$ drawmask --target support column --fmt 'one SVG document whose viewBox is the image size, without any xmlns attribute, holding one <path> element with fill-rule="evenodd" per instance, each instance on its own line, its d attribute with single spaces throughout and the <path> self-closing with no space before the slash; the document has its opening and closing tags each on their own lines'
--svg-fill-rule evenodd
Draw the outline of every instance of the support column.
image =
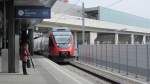
<svg viewBox="0 0 150 84">
<path fill-rule="evenodd" d="M 7 10 L 8 18 L 8 72 L 11 73 L 15 73 L 16 72 L 15 69 L 15 26 L 13 25 L 15 25 L 14 10 L 14 0 L 10 0 L 8 3 L 8 7 L 7 5 L 8 9 L 7 8 L 8 12 Z"/>
<path fill-rule="evenodd" d="M 97 37 L 97 33 L 95 32 L 90 32 L 90 45 L 94 45 L 95 44 L 95 40 Z"/>
<path fill-rule="evenodd" d="M 19 65 L 20 55 L 19 50 L 20 46 L 19 39 L 19 35 L 16 34 L 15 37 L 15 73 L 19 73 Z M 14 73 L 14 72 L 13 71 L 13 73 Z"/>
<path fill-rule="evenodd" d="M 74 32 L 74 40 L 75 48 L 75 52 L 74 56 L 78 56 L 77 47 L 78 49 L 77 38 L 77 32 Z"/>
<path fill-rule="evenodd" d="M 115 34 L 115 44 L 118 45 L 118 40 L 119 42 L 118 35 L 120 34 L 116 33 Z"/>
<path fill-rule="evenodd" d="M 31 55 L 33 56 L 34 52 L 33 54 L 33 48 L 34 44 L 33 39 L 33 29 L 29 29 L 29 50 Z"/>
<path fill-rule="evenodd" d="M 131 44 L 134 45 L 134 34 L 131 34 Z"/>
<path fill-rule="evenodd" d="M 2 1 L 3 6 L 1 5 L 3 9 L 3 37 L 4 43 L 3 41 L 4 44 L 3 45 L 4 49 L 2 49 L 2 58 L 1 62 L 2 66 L 1 64 L 2 72 L 8 73 L 8 49 L 6 47 L 6 28 L 7 30 L 6 23 L 6 2 L 7 1 L 3 0 L 3 3 Z"/>
<path fill-rule="evenodd" d="M 143 37 L 142 44 L 146 44 L 146 35 L 143 35 Z"/>
</svg>

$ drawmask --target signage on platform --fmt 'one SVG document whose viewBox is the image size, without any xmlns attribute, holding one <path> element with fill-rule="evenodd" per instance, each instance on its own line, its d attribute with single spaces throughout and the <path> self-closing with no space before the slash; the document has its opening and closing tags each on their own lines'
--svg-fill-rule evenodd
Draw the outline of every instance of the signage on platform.
<svg viewBox="0 0 150 84">
<path fill-rule="evenodd" d="M 49 7 L 39 6 L 15 6 L 15 17 L 19 19 L 24 18 L 36 18 L 45 19 L 43 18 L 47 19 L 45 18 L 49 19 L 51 16 L 51 11 Z"/>
</svg>

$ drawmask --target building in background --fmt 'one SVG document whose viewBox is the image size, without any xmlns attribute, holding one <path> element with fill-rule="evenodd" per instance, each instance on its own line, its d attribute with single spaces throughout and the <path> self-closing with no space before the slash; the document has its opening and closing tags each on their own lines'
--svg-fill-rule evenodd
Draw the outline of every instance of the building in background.
<svg viewBox="0 0 150 84">
<path fill-rule="evenodd" d="M 93 44 L 97 43 L 104 44 L 141 44 L 150 43 L 150 20 L 145 18 L 122 12 L 99 6 L 100 7 L 97 7 L 85 8 L 85 14 L 84 12 L 85 18 L 85 29 L 86 27 L 85 34 L 85 42 L 88 44 Z M 54 5 L 52 8 L 52 18 L 49 20 L 45 20 L 40 24 L 46 27 L 59 26 L 66 26 L 72 29 L 72 31 L 77 33 L 77 44 L 82 44 L 82 27 L 81 29 L 82 23 L 82 7 L 74 4 L 69 4 L 68 1 L 60 0 L 58 0 Z"/>
</svg>

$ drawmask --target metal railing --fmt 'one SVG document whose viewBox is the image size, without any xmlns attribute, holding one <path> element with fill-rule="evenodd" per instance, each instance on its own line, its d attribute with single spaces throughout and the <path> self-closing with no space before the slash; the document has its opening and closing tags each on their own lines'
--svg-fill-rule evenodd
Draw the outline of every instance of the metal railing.
<svg viewBox="0 0 150 84">
<path fill-rule="evenodd" d="M 130 75 L 135 77 L 136 78 L 144 77 L 148 81 L 149 81 L 150 73 L 149 74 L 150 70 L 150 59 L 149 55 L 150 51 L 150 45 L 129 45 L 121 44 L 117 45 L 109 44 L 102 44 L 98 45 L 80 45 L 78 49 L 78 55 L 79 61 L 96 67 L 103 68 L 110 71 L 115 72 L 117 72 L 124 75 Z"/>
</svg>

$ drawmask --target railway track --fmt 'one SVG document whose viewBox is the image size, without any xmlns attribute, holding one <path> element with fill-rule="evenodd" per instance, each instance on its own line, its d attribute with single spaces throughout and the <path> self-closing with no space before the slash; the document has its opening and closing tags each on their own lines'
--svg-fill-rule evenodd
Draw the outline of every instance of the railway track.
<svg viewBox="0 0 150 84">
<path fill-rule="evenodd" d="M 94 72 L 90 72 L 77 66 L 70 63 L 57 63 L 64 68 L 69 70 L 84 78 L 90 81 L 94 84 L 121 84 L 114 81 L 103 77 L 93 73 Z"/>
</svg>

